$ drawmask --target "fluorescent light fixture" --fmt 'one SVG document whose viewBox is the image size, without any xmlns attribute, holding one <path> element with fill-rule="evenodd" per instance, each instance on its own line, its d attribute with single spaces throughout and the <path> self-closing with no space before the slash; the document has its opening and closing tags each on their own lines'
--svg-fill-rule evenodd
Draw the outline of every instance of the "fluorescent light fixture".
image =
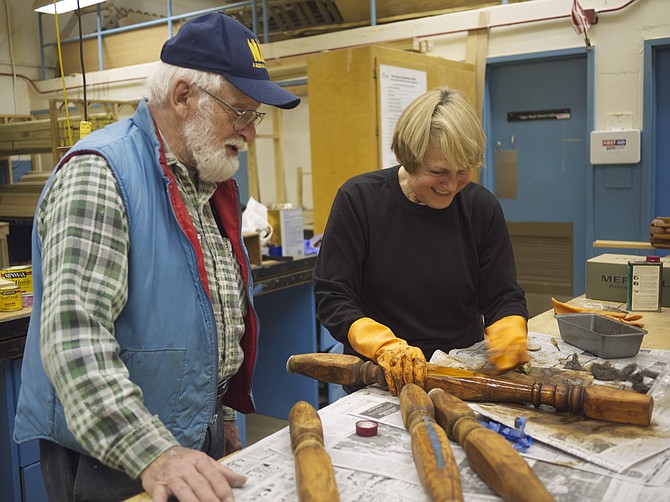
<svg viewBox="0 0 670 502">
<path fill-rule="evenodd" d="M 33 10 L 37 12 L 48 14 L 53 14 L 57 13 L 60 14 L 76 10 L 78 6 L 77 4 L 77 0 L 57 0 L 54 5 L 54 0 L 35 0 L 33 3 Z M 79 0 L 79 7 L 82 8 L 104 2 L 106 0 Z"/>
</svg>

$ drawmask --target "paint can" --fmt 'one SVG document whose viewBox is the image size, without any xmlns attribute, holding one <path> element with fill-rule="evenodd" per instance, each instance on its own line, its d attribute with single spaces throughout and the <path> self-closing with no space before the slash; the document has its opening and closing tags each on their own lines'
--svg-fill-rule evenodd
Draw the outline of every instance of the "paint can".
<svg viewBox="0 0 670 502">
<path fill-rule="evenodd" d="M 22 293 L 21 295 L 23 308 L 32 307 L 33 305 L 33 300 L 34 296 L 33 293 Z"/>
<path fill-rule="evenodd" d="M 356 422 L 356 435 L 363 437 L 371 437 L 377 435 L 378 427 L 377 422 L 370 420 L 361 420 Z"/>
<path fill-rule="evenodd" d="M 32 272 L 32 266 L 19 265 L 6 268 L 0 270 L 0 277 L 7 280 L 10 280 L 17 285 L 22 293 L 33 293 Z"/>
<path fill-rule="evenodd" d="M 627 309 L 631 311 L 647 311 L 660 312 L 662 308 L 663 266 L 659 256 L 651 255 L 646 257 L 645 261 L 634 261 L 628 262 L 629 266 L 627 300 Z"/>
<path fill-rule="evenodd" d="M 0 312 L 8 312 L 21 310 L 23 308 L 20 290 L 18 286 L 5 286 L 0 288 Z"/>
</svg>

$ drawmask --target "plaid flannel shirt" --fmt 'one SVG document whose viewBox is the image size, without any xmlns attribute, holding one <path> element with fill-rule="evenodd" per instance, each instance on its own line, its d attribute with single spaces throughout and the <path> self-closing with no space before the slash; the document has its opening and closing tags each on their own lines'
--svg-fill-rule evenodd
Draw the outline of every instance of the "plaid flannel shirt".
<svg viewBox="0 0 670 502">
<path fill-rule="evenodd" d="M 128 250 L 130 246 L 127 215 L 114 177 L 104 158 L 95 155 L 83 154 L 72 157 L 58 172 L 39 209 L 36 222 L 43 249 L 44 292 L 42 314 L 41 347 L 45 369 L 65 409 L 70 429 L 84 447 L 107 465 L 120 469 L 135 477 L 160 454 L 178 443 L 164 425 L 144 407 L 139 388 L 128 379 L 128 372 L 118 354 L 119 347 L 114 336 L 114 322 L 128 299 Z M 220 234 L 208 202 L 217 185 L 202 182 L 196 187 L 186 167 L 167 150 L 166 156 L 198 235 L 202 247 L 217 331 L 220 363 L 219 376 L 223 382 L 236 373 L 242 363 L 244 355 L 239 342 L 244 333 L 244 316 L 247 310 L 245 287 L 229 240 Z M 130 449 L 115 448 L 118 439 L 135 436 Z M 235 420 L 235 410 L 225 409 L 225 419 Z"/>
</svg>

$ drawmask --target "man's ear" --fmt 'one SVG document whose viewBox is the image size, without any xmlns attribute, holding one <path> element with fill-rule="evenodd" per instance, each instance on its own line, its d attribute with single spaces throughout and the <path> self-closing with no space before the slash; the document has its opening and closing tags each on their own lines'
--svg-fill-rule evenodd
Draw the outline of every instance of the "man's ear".
<svg viewBox="0 0 670 502">
<path fill-rule="evenodd" d="M 170 94 L 170 104 L 176 114 L 182 119 L 186 119 L 191 109 L 195 108 L 197 104 L 197 98 L 195 98 L 194 93 L 195 87 L 185 80 L 178 80 L 171 89 Z"/>
</svg>

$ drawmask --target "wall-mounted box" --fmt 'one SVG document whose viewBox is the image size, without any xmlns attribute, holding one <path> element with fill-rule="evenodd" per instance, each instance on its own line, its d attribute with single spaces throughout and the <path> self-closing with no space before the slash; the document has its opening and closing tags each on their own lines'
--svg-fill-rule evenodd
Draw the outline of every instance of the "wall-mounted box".
<svg viewBox="0 0 670 502">
<path fill-rule="evenodd" d="M 638 129 L 624 129 L 620 130 L 592 131 L 590 137 L 590 160 L 591 164 L 634 164 L 640 162 L 641 142 L 641 131 Z"/>
</svg>

